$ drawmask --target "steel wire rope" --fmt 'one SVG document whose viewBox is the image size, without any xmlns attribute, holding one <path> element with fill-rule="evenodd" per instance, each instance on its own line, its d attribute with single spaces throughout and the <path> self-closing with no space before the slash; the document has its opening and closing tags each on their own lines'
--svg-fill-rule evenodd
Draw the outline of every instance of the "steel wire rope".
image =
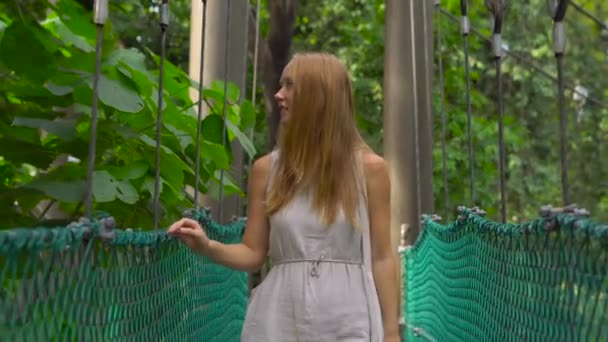
<svg viewBox="0 0 608 342">
<path fill-rule="evenodd" d="M 502 50 L 505 54 L 523 64 L 524 64 L 538 72 L 542 75 L 554 82 L 557 83 L 557 76 L 552 75 L 534 62 L 527 58 L 519 54 L 509 50 Z M 569 85 L 565 85 L 565 89 L 567 89 L 578 95 L 583 96 L 591 103 L 600 107 L 604 109 L 608 109 L 608 103 L 603 102 L 596 98 L 583 93 L 578 90 L 574 87 Z M 482 39 L 486 42 L 491 43 L 491 39 L 486 36 L 477 29 L 471 25 L 471 33 Z M 455 23 L 459 23 L 459 20 L 452 14 L 443 8 L 440 9 L 442 15 L 446 16 L 449 20 Z"/>
<path fill-rule="evenodd" d="M 95 0 L 93 12 L 94 18 L 93 18 L 96 28 L 95 66 L 93 77 L 92 93 L 92 101 L 89 144 L 88 151 L 87 174 L 85 198 L 85 217 L 90 218 L 92 213 L 93 201 L 93 180 L 95 167 L 96 151 L 97 129 L 99 91 L 99 81 L 101 73 L 101 64 L 103 37 L 103 29 L 108 17 L 108 0 Z"/>
<path fill-rule="evenodd" d="M 565 30 L 563 21 L 568 7 L 569 0 L 549 0 L 549 13 L 554 23 L 553 32 L 553 48 L 557 66 L 557 72 L 559 123 L 560 151 L 561 182 L 562 190 L 562 199 L 563 205 L 568 205 L 570 201 L 570 194 L 568 174 L 568 119 L 566 109 L 564 79 L 564 63 L 563 59 L 565 52 Z"/>
<path fill-rule="evenodd" d="M 163 94 L 164 90 L 164 64 L 166 57 L 166 41 L 167 31 L 169 24 L 169 9 L 168 0 L 163 0 L 160 6 L 159 17 L 159 25 L 161 30 L 160 43 L 160 60 L 159 71 L 157 111 L 156 131 L 155 171 L 153 205 L 154 219 L 154 230 L 158 229 L 160 218 L 160 158 L 162 142 L 162 138 L 163 102 L 164 98 Z"/>
<path fill-rule="evenodd" d="M 461 17 L 460 24 L 461 34 L 463 38 L 464 57 L 466 86 L 465 96 L 466 100 L 467 124 L 468 151 L 469 165 L 469 188 L 471 205 L 475 206 L 476 201 L 475 186 L 475 163 L 473 145 L 472 118 L 471 82 L 470 69 L 469 43 L 468 39 L 470 31 L 470 22 L 468 16 L 468 5 L 467 0 L 460 0 Z"/>
<path fill-rule="evenodd" d="M 504 0 L 489 0 L 485 2 L 487 7 L 492 16 L 493 21 L 492 46 L 492 51 L 495 64 L 496 79 L 497 85 L 497 102 L 498 120 L 499 174 L 500 204 L 500 210 L 501 222 L 505 224 L 507 215 L 506 192 L 506 152 L 504 140 L 504 115 L 502 69 L 502 58 L 504 54 L 502 46 L 502 36 L 501 38 L 505 6 Z"/>
<path fill-rule="evenodd" d="M 200 146 L 202 122 L 202 118 L 204 98 L 203 94 L 204 72 L 205 59 L 204 57 L 206 38 L 206 28 L 207 6 L 207 0 L 201 0 L 202 6 L 203 6 L 201 18 L 202 20 L 200 49 L 199 78 L 198 93 L 199 97 L 198 102 L 197 127 L 196 136 L 195 161 L 195 176 L 194 199 L 194 205 L 195 209 L 199 209 L 198 195 L 199 197 L 200 167 Z"/>
<path fill-rule="evenodd" d="M 441 135 L 442 157 L 442 166 L 444 193 L 444 204 L 445 220 L 448 220 L 449 214 L 449 190 L 447 170 L 447 150 L 446 146 L 447 144 L 446 140 L 447 130 L 447 117 L 445 109 L 445 93 L 444 76 L 442 47 L 443 47 L 442 41 L 443 37 L 442 32 L 442 18 L 440 10 L 441 8 L 441 0 L 435 0 L 437 28 L 437 32 L 438 66 L 438 73 L 440 93 L 440 104 L 439 108 L 441 119 Z"/>
<path fill-rule="evenodd" d="M 413 115 L 414 119 L 414 133 L 415 165 L 416 195 L 417 211 L 417 215 L 419 218 L 422 211 L 420 175 L 420 158 L 419 125 L 418 114 L 419 116 L 417 101 L 413 101 L 414 105 Z M 415 32 L 414 27 L 415 23 L 414 10 L 414 1 L 410 1 L 410 9 L 411 41 L 415 42 Z M 412 68 L 413 79 L 417 80 L 417 70 L 413 65 Z M 417 100 L 417 86 L 412 87 L 413 93 L 413 98 Z M 411 48 L 412 61 L 416 61 L 415 49 Z"/>
<path fill-rule="evenodd" d="M 227 0 L 226 27 L 226 36 L 224 56 L 225 60 L 224 77 L 223 92 L 224 92 L 222 113 L 223 117 L 222 138 L 222 147 L 226 149 L 226 138 L 227 134 L 226 127 L 227 113 L 226 113 L 228 101 L 228 82 L 229 62 L 228 58 L 229 54 L 230 36 L 231 8 L 231 0 Z M 220 169 L 219 192 L 219 205 L 218 220 L 223 220 L 224 194 L 224 177 L 225 169 Z"/>
<path fill-rule="evenodd" d="M 259 60 L 259 49 L 260 27 L 260 18 L 261 0 L 256 0 L 256 20 L 255 27 L 256 27 L 254 43 L 254 55 L 252 84 L 251 95 L 252 106 L 255 114 L 257 95 L 257 69 Z M 249 130 L 249 139 L 253 144 L 255 129 L 255 125 Z M 253 156 L 251 156 L 248 161 L 248 170 L 250 176 L 253 162 Z M 242 186 L 244 190 L 246 188 L 245 175 L 243 172 L 243 179 Z M 243 207 L 243 215 L 246 215 L 246 209 L 247 208 Z"/>
</svg>

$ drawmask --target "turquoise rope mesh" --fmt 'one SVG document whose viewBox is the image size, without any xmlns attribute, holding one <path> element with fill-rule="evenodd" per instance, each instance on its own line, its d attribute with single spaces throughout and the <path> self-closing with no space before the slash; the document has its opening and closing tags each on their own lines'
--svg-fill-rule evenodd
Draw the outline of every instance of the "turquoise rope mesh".
<svg viewBox="0 0 608 342">
<path fill-rule="evenodd" d="M 423 219 L 424 229 L 413 246 L 402 253 L 406 291 L 404 309 L 406 335 L 407 340 L 422 339 L 444 341 L 528 340 L 533 341 L 608 341 L 608 225 L 602 225 L 584 217 L 566 214 L 547 216 L 526 224 L 500 224 L 490 221 L 467 209 L 463 209 L 459 220 L 446 226 L 433 222 L 428 216 Z"/>
<path fill-rule="evenodd" d="M 63 228 L 18 229 L 0 232 L 0 337 L 6 341 L 154 341 L 238 341 L 246 310 L 248 289 L 246 273 L 231 270 L 192 253 L 163 231 L 138 231 L 111 229 L 112 219 L 79 222 Z M 207 211 L 195 211 L 189 214 L 198 221 L 207 223 L 209 237 L 225 243 L 240 243 L 245 221 L 236 221 L 226 226 L 221 226 L 211 221 Z"/>
</svg>

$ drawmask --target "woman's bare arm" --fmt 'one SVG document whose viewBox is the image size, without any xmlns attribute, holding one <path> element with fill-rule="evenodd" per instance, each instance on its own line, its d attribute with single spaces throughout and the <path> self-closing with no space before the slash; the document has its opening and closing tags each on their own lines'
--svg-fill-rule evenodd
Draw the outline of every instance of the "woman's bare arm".
<svg viewBox="0 0 608 342">
<path fill-rule="evenodd" d="M 365 166 L 367 183 L 368 203 L 370 222 L 370 231 L 372 255 L 372 271 L 381 307 L 385 338 L 391 341 L 399 336 L 398 320 L 400 299 L 397 283 L 397 269 L 396 254 L 392 249 L 390 234 L 390 184 L 388 168 L 384 159 L 376 155 L 370 154 L 365 159 Z"/>
<path fill-rule="evenodd" d="M 196 221 L 189 219 L 183 219 L 173 224 L 169 229 L 168 233 L 177 236 L 196 253 L 207 256 L 215 262 L 234 269 L 245 271 L 254 271 L 259 269 L 263 264 L 267 255 L 269 240 L 269 225 L 265 210 L 265 196 L 271 165 L 271 156 L 267 155 L 259 159 L 253 164 L 248 185 L 248 213 L 247 222 L 242 243 L 236 244 L 226 244 L 209 239 Z"/>
<path fill-rule="evenodd" d="M 248 207 L 247 224 L 244 235 L 243 240 L 241 244 L 225 244 L 215 241 L 210 241 L 208 248 L 207 255 L 216 262 L 232 268 L 247 271 L 257 271 L 263 264 L 267 255 L 269 241 L 269 225 L 265 210 L 265 196 L 271 165 L 270 155 L 267 155 L 257 160 L 253 164 L 249 180 L 248 189 Z"/>
</svg>

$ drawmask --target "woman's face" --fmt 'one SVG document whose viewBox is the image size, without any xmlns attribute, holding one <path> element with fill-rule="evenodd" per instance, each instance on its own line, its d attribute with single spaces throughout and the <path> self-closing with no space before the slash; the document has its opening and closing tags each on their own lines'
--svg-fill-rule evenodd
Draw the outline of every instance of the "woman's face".
<svg viewBox="0 0 608 342">
<path fill-rule="evenodd" d="M 281 83 L 281 87 L 277 93 L 275 94 L 275 98 L 278 104 L 280 111 L 280 122 L 287 122 L 290 116 L 290 112 L 293 101 L 293 79 L 288 73 L 284 72 L 280 82 Z"/>
</svg>

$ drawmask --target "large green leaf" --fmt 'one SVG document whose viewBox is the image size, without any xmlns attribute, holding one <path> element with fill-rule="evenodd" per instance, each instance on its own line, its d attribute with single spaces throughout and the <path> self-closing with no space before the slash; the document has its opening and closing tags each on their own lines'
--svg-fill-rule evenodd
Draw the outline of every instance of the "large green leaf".
<svg viewBox="0 0 608 342">
<path fill-rule="evenodd" d="M 228 82 L 227 88 L 227 92 L 228 96 L 227 96 L 229 103 L 233 104 L 237 103 L 240 96 L 240 91 L 237 85 L 231 82 Z M 224 94 L 224 82 L 219 80 L 214 80 L 211 84 L 210 88 L 221 94 Z"/>
<path fill-rule="evenodd" d="M 147 99 L 154 100 L 154 104 L 157 104 L 156 95 L 155 97 L 156 89 L 155 84 L 143 73 L 120 61 L 120 65 L 116 69 L 126 77 L 132 80 L 136 85 L 141 95 L 146 97 Z"/>
<path fill-rule="evenodd" d="M 139 197 L 135 189 L 127 179 L 120 181 L 115 178 L 107 171 L 95 171 L 93 179 L 93 191 L 95 198 L 98 202 L 110 202 L 116 199 L 118 199 L 128 204 L 132 204 L 136 203 Z"/>
<path fill-rule="evenodd" d="M 47 98 L 54 100 L 62 100 L 66 101 L 68 105 L 75 105 L 69 101 L 74 99 L 64 97 L 73 92 L 75 87 L 80 86 L 84 84 L 84 74 L 79 73 L 75 72 L 61 72 L 54 75 L 52 79 L 47 80 L 43 85 L 46 90 L 57 97 L 49 97 L 47 93 Z M 35 101 L 39 104 L 42 105 L 41 101 L 37 100 Z M 88 104 L 90 104 L 91 99 L 89 98 Z"/>
<path fill-rule="evenodd" d="M 45 31 L 37 23 L 30 21 L 26 24 L 19 20 L 14 22 L 6 29 L 4 34 L 0 43 L 0 60 L 8 67 L 19 75 L 23 75 L 33 81 L 41 83 L 52 75 L 56 69 L 55 58 L 38 39 L 34 32 L 37 31 L 43 38 L 50 39 L 54 38 L 48 34 L 45 35 Z"/>
<path fill-rule="evenodd" d="M 56 5 L 55 9 L 60 18 L 70 31 L 75 32 L 83 39 L 87 41 L 92 45 L 95 42 L 96 32 L 95 26 L 90 18 L 90 13 L 86 11 L 77 1 L 73 1 L 59 0 Z"/>
<path fill-rule="evenodd" d="M 42 192 L 48 196 L 54 199 L 65 202 L 78 202 L 83 200 L 86 189 L 86 182 L 83 180 L 55 180 L 43 178 L 39 178 L 26 185 L 27 188 L 35 189 Z"/>
<path fill-rule="evenodd" d="M 172 184 L 182 184 L 184 177 L 184 171 L 193 174 L 193 170 L 171 150 L 165 146 L 161 146 L 160 161 L 160 169 L 162 177 Z M 146 144 L 146 145 L 155 149 L 157 143 L 151 138 L 143 134 L 139 136 L 140 140 Z M 152 153 L 149 157 L 150 165 L 155 165 L 155 155 Z"/>
<path fill-rule="evenodd" d="M 224 129 L 224 124 L 221 116 L 211 114 L 204 118 L 201 124 L 201 134 L 203 139 L 216 144 L 222 144 L 223 142 L 222 133 Z"/>
<path fill-rule="evenodd" d="M 144 108 L 144 102 L 137 92 L 135 92 L 132 88 L 128 87 L 121 82 L 110 78 L 104 75 L 101 75 L 99 81 L 99 95 L 100 99 L 103 103 L 120 111 L 131 113 L 136 113 Z M 92 79 L 89 80 L 89 85 L 92 90 Z"/>
<path fill-rule="evenodd" d="M 180 130 L 173 126 L 174 125 L 167 124 L 165 123 L 164 127 L 174 135 L 175 137 L 179 142 L 181 149 L 182 153 L 186 148 L 194 143 L 194 139 L 185 131 Z"/>
<path fill-rule="evenodd" d="M 95 48 L 93 44 L 89 42 L 82 36 L 75 34 L 58 18 L 54 18 L 54 20 L 49 21 L 47 27 L 48 28 L 55 31 L 59 39 L 65 43 L 68 43 L 81 50 L 84 52 L 89 53 L 95 51 Z"/>
<path fill-rule="evenodd" d="M 122 166 L 112 166 L 108 167 L 108 170 L 112 176 L 119 180 L 128 180 L 140 178 L 144 176 L 148 172 L 149 168 L 148 164 L 144 161 L 140 160 L 130 162 L 126 165 Z"/>
<path fill-rule="evenodd" d="M 115 112 L 114 116 L 119 119 L 119 122 L 124 125 L 129 125 L 127 126 L 136 131 L 144 131 L 148 129 L 152 129 L 155 125 L 156 119 L 156 115 L 149 110 L 149 108 L 145 108 L 137 113 Z"/>
<path fill-rule="evenodd" d="M 208 195 L 215 199 L 219 199 L 220 189 L 220 179 L 222 188 L 223 186 L 223 191 L 224 195 L 228 195 L 237 194 L 241 195 L 243 194 L 239 186 L 236 182 L 232 174 L 225 170 L 222 172 L 221 170 L 217 170 L 214 175 L 215 182 L 210 184 L 209 189 Z M 222 173 L 224 174 L 222 178 Z"/>
<path fill-rule="evenodd" d="M 66 140 L 72 140 L 75 135 L 75 131 L 76 121 L 74 120 L 61 119 L 49 120 L 33 118 L 21 117 L 15 117 L 13 121 L 13 125 L 33 128 L 42 129 L 48 132 L 56 135 L 60 138 Z"/>
<path fill-rule="evenodd" d="M 0 156 L 15 163 L 27 163 L 43 169 L 47 168 L 52 161 L 56 158 L 57 152 L 48 150 L 38 144 L 30 143 L 14 139 L 7 137 L 0 138 Z"/>
<path fill-rule="evenodd" d="M 202 121 L 201 128 L 201 133 L 202 137 L 201 142 L 201 152 L 206 154 L 206 156 L 215 162 L 218 167 L 223 168 L 227 168 L 232 158 L 230 146 L 228 143 L 228 136 L 226 139 L 222 138 L 223 126 L 223 119 L 218 115 L 210 114 Z M 223 151 L 220 154 L 220 149 Z"/>
<path fill-rule="evenodd" d="M 225 169 L 230 167 L 231 156 L 227 154 L 226 150 L 227 149 L 220 144 L 217 144 L 203 140 L 201 140 L 200 154 L 203 159 L 207 159 L 213 161 L 216 167 Z"/>
<path fill-rule="evenodd" d="M 166 61 L 165 60 L 164 69 L 164 88 L 168 94 L 183 101 L 188 101 L 190 97 L 189 91 L 191 84 L 191 80 L 186 72 L 175 65 Z M 157 67 L 160 63 L 160 58 L 150 50 L 146 50 L 152 55 Z M 154 72 L 156 79 L 157 72 Z"/>
<path fill-rule="evenodd" d="M 107 65 L 111 65 L 116 67 L 125 66 L 132 70 L 135 70 L 143 74 L 148 78 L 150 82 L 155 84 L 158 82 L 158 78 L 149 71 L 146 65 L 145 55 L 133 47 L 128 49 L 117 49 L 111 52 L 107 59 L 105 63 Z"/>
<path fill-rule="evenodd" d="M 15 140 L 20 141 L 31 143 L 36 145 L 40 145 L 40 134 L 38 130 L 27 127 L 23 127 L 15 126 L 9 124 L 5 124 L 0 120 L 0 136 L 3 136 L 3 138 L 11 138 Z"/>
<path fill-rule="evenodd" d="M 213 105 L 214 104 L 223 104 L 224 98 L 223 93 L 223 89 L 217 90 L 218 89 L 208 88 L 204 88 L 203 91 L 203 98 Z"/>
<path fill-rule="evenodd" d="M 227 121 L 227 125 L 230 130 L 236 137 L 238 141 L 239 141 L 243 148 L 248 154 L 250 158 L 254 157 L 256 153 L 255 148 L 252 141 L 242 132 L 241 132 L 239 128 L 231 122 Z"/>
</svg>

